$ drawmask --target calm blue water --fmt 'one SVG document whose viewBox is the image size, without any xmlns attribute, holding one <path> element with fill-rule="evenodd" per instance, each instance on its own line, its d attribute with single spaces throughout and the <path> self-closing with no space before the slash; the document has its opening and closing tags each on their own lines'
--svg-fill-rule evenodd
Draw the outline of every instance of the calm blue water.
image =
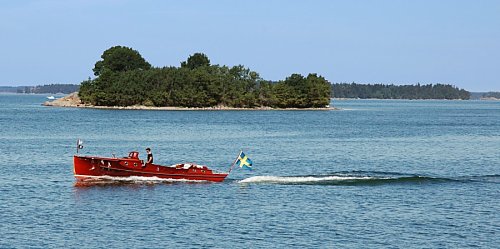
<svg viewBox="0 0 500 249">
<path fill-rule="evenodd" d="M 392 101 L 356 100 L 333 102 L 343 111 L 157 111 L 101 110 L 43 107 L 44 95 L 4 95 L 0 100 L 0 247 L 71 248 L 105 247 L 140 248 L 407 248 L 498 248 L 500 238 L 500 102 L 480 101 Z M 133 180 L 75 187 L 72 169 L 72 158 L 77 137 L 85 140 L 83 154 L 109 156 L 113 153 L 120 156 L 137 149 L 144 159 L 144 148 L 151 147 L 157 163 L 197 162 L 225 172 L 241 148 L 254 161 L 254 171 L 234 170 L 224 183 L 212 183 Z"/>
</svg>

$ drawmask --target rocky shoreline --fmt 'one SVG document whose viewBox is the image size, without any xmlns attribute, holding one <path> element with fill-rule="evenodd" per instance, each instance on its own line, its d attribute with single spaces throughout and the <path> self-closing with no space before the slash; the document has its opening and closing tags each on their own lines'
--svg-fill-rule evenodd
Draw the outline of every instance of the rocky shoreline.
<svg viewBox="0 0 500 249">
<path fill-rule="evenodd" d="M 43 103 L 44 106 L 48 106 L 65 107 L 83 107 L 86 105 L 82 104 L 81 100 L 78 95 L 78 92 L 74 92 L 70 94 L 61 98 L 53 100 L 54 101 L 47 101 Z"/>
<path fill-rule="evenodd" d="M 158 110 L 181 111 L 190 111 L 205 110 L 209 111 L 226 110 L 304 110 L 319 111 L 340 110 L 334 107 L 316 108 L 276 108 L 266 107 L 244 108 L 239 108 L 223 106 L 205 107 L 154 107 L 141 105 L 127 106 L 98 106 L 83 104 L 81 100 L 78 96 L 78 92 L 74 92 L 64 97 L 51 101 L 47 101 L 43 103 L 44 106 L 61 107 L 85 108 L 100 109 L 132 110 Z"/>
</svg>

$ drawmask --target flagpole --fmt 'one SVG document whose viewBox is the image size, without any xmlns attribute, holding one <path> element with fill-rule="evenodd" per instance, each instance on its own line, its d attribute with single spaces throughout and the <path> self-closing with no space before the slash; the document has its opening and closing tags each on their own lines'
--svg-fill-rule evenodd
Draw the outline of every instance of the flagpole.
<svg viewBox="0 0 500 249">
<path fill-rule="evenodd" d="M 242 151 L 241 149 L 238 155 L 234 161 L 233 162 L 229 169 L 228 174 L 231 172 L 234 166 L 242 152 Z"/>
</svg>

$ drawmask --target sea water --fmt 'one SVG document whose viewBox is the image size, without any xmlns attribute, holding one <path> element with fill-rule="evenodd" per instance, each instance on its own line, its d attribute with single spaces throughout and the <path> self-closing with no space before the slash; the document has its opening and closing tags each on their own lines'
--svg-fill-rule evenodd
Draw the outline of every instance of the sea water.
<svg viewBox="0 0 500 249">
<path fill-rule="evenodd" d="M 464 248 L 472 247 L 498 248 L 500 241 L 500 102 L 488 101 L 333 100 L 332 105 L 341 109 L 337 111 L 172 111 L 108 110 L 44 107 L 45 95 L 2 94 L 0 102 L 0 248 L 101 248 L 105 247 L 142 248 Z M 76 139 L 83 139 L 85 148 L 79 154 L 107 156 L 125 156 L 130 151 L 139 151 L 144 160 L 146 147 L 151 147 L 156 163 L 168 165 L 183 162 L 203 164 L 220 171 L 226 171 L 242 149 L 253 161 L 253 171 L 236 168 L 223 183 L 196 182 L 141 178 L 115 179 L 84 185 L 75 184 L 72 168 L 72 157 L 76 152 Z"/>
</svg>

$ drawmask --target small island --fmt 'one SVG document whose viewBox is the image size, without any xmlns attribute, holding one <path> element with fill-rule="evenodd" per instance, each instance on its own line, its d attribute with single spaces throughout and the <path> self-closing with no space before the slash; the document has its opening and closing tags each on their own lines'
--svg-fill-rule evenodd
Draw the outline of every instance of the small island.
<svg viewBox="0 0 500 249">
<path fill-rule="evenodd" d="M 331 85 L 324 77 L 311 73 L 305 77 L 299 74 L 293 74 L 281 81 L 271 81 L 262 79 L 259 74 L 241 65 L 231 67 L 211 64 L 209 59 L 204 53 L 196 53 L 192 55 L 178 67 L 152 67 L 137 51 L 127 47 L 115 46 L 103 52 L 102 59 L 96 62 L 93 71 L 96 78 L 82 81 L 78 94 L 72 94 L 64 98 L 46 104 L 46 105 L 103 108 L 138 109 L 207 109 L 211 110 L 222 109 L 329 109 Z"/>
</svg>

